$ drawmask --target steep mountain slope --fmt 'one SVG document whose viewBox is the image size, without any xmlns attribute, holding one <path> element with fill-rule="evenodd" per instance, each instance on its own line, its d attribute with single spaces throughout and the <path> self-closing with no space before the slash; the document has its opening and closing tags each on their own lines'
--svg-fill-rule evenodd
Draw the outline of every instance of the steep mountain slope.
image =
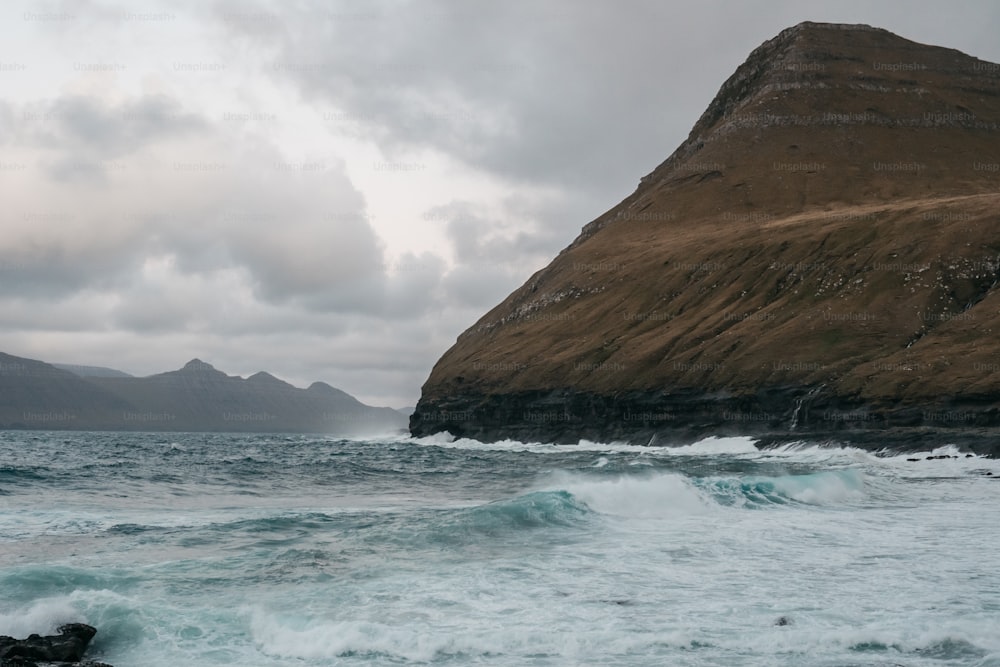
<svg viewBox="0 0 1000 667">
<path fill-rule="evenodd" d="M 71 364 L 51 363 L 50 365 L 56 368 L 70 372 L 81 377 L 133 377 L 131 374 L 115 369 L 105 367 L 82 365 Z"/>
<path fill-rule="evenodd" d="M 434 367 L 410 424 L 416 436 L 441 431 L 481 438 L 676 440 L 712 433 L 746 433 L 777 437 L 832 436 L 911 445 L 1000 426 L 1000 295 L 1000 67 L 945 48 L 922 45 L 869 26 L 802 23 L 766 42 L 726 81 L 685 142 L 624 201 L 583 228 L 579 237 L 546 267 L 466 331 Z"/>
<path fill-rule="evenodd" d="M 76 429 L 84 419 L 102 423 L 120 418 L 121 414 L 132 407 L 129 402 L 114 394 L 92 385 L 86 379 L 66 370 L 62 370 L 43 362 L 0 353 L 0 428 Z"/>
</svg>

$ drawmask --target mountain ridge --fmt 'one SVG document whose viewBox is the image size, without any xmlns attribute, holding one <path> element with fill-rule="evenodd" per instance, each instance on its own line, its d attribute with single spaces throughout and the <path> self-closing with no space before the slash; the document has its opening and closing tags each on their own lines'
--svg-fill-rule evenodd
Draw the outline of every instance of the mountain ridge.
<svg viewBox="0 0 1000 667">
<path fill-rule="evenodd" d="M 119 370 L 106 367 L 73 364 L 49 363 L 54 367 L 59 369 L 68 371 L 82 377 L 95 377 L 102 376 L 125 377 L 134 377 L 130 374 Z"/>
<path fill-rule="evenodd" d="M 0 353 L 0 428 L 17 428 L 61 430 L 258 432 L 322 433 L 350 436 L 391 432 L 405 426 L 406 420 L 394 410 L 365 405 L 348 394 L 323 383 L 315 383 L 308 389 L 299 389 L 263 371 L 247 377 L 231 376 L 196 358 L 179 369 L 140 378 L 124 375 L 79 376 L 43 362 Z M 324 392 L 314 390 L 317 384 L 327 388 Z"/>
</svg>

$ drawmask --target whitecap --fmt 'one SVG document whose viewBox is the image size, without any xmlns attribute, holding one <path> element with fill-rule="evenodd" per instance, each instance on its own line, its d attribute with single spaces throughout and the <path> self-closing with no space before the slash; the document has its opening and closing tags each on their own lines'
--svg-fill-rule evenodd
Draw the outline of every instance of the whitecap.
<svg viewBox="0 0 1000 667">
<path fill-rule="evenodd" d="M 664 473 L 653 475 L 624 475 L 611 478 L 596 478 L 567 473 L 555 474 L 549 486 L 567 491 L 594 511 L 604 514 L 633 518 L 662 518 L 705 513 L 711 511 L 716 505 L 704 492 L 698 489 L 683 475 L 672 473 Z"/>
</svg>

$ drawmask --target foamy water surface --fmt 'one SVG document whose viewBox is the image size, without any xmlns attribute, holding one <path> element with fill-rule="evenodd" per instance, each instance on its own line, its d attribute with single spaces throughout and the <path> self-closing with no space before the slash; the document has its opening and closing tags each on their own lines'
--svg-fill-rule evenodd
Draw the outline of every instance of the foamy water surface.
<svg viewBox="0 0 1000 667">
<path fill-rule="evenodd" d="M 121 667 L 178 665 L 310 666 L 329 665 L 1000 665 L 1000 538 L 1000 463 L 940 449 L 958 458 L 909 461 L 914 455 L 882 456 L 847 447 L 823 448 L 804 443 L 761 452 L 746 438 L 712 438 L 686 447 L 641 447 L 618 444 L 483 443 L 446 437 L 345 441 L 299 436 L 44 433 L 0 432 L 0 634 L 50 633 L 63 621 L 84 621 L 99 628 L 91 656 Z"/>
</svg>

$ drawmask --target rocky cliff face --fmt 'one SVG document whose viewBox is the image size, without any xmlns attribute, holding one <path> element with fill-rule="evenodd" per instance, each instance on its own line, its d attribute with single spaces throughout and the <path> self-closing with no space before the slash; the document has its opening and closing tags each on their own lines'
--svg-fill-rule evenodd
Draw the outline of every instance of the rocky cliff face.
<svg viewBox="0 0 1000 667">
<path fill-rule="evenodd" d="M 775 437 L 833 437 L 880 443 L 935 443 L 1000 427 L 1000 295 L 1000 67 L 949 49 L 922 45 L 870 27 L 803 23 L 759 46 L 722 87 L 685 142 L 622 202 L 584 227 L 578 239 L 460 337 L 433 368 L 410 424 L 415 435 L 444 431 L 486 439 L 510 437 L 563 441 L 586 438 L 675 441 L 710 434 L 739 433 Z"/>
<path fill-rule="evenodd" d="M 124 376 L 81 377 L 42 362 L 0 354 L 0 428 L 29 428 L 59 430 L 109 430 L 322 433 L 348 436 L 390 432 L 405 427 L 406 419 L 395 410 L 367 406 L 346 393 L 323 383 L 315 383 L 307 389 L 299 389 L 263 371 L 246 379 L 230 376 L 197 359 L 188 362 L 182 369 L 143 378 Z"/>
</svg>

